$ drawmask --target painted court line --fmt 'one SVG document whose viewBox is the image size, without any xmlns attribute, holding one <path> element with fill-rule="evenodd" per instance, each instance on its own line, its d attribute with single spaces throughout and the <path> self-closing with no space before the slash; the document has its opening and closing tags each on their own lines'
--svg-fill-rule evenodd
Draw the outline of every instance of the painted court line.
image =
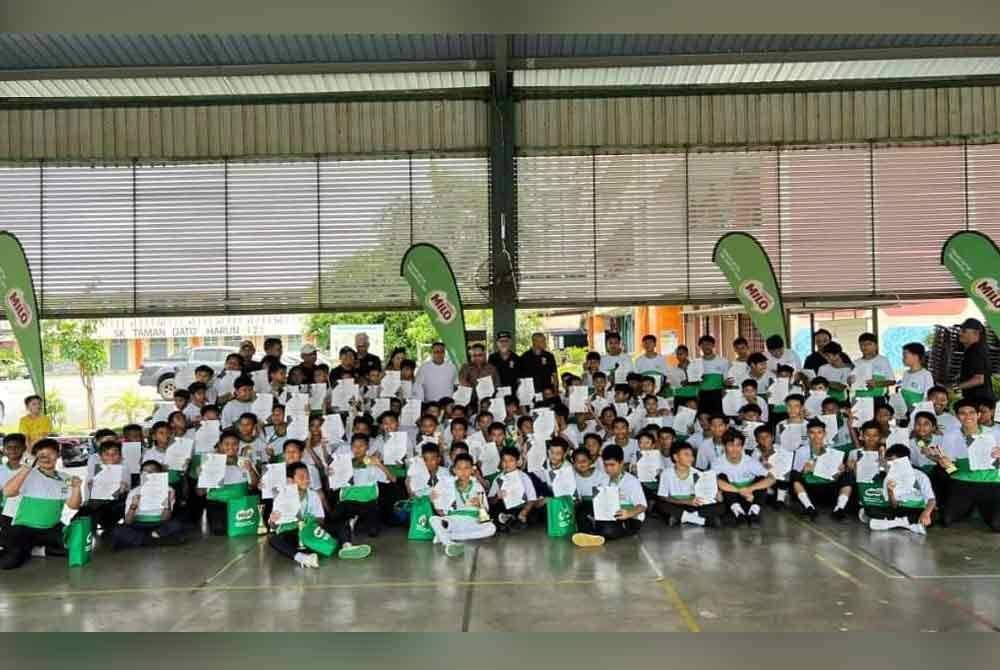
<svg viewBox="0 0 1000 670">
<path fill-rule="evenodd" d="M 861 554 L 845 545 L 826 533 L 813 526 L 794 517 L 790 517 L 795 523 L 826 540 L 841 550 L 886 578 L 898 580 L 907 578 L 902 574 L 894 574 L 885 570 Z"/>
<path fill-rule="evenodd" d="M 640 544 L 640 549 L 642 554 L 653 571 L 657 576 L 656 582 L 660 585 L 673 607 L 687 627 L 690 632 L 697 633 L 702 631 L 695 617 L 675 587 L 673 581 L 666 577 L 644 545 Z"/>
<path fill-rule="evenodd" d="M 860 588 L 865 588 L 865 584 L 848 573 L 835 565 L 827 559 L 815 552 L 814 556 L 816 560 L 843 578 L 854 584 Z"/>
</svg>

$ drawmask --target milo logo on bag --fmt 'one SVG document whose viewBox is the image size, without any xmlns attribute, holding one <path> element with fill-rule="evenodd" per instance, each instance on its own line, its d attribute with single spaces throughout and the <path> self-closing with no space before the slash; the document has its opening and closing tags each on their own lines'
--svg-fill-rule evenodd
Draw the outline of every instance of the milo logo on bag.
<svg viewBox="0 0 1000 670">
<path fill-rule="evenodd" d="M 416 522 L 417 526 L 421 529 L 427 529 L 429 526 L 429 518 L 427 514 L 422 514 L 417 517 Z"/>
<path fill-rule="evenodd" d="M 18 326 L 24 328 L 31 324 L 33 319 L 32 311 L 29 305 L 25 302 L 23 293 L 19 288 L 14 288 L 7 292 L 5 299 L 8 306 L 15 317 Z"/>
<path fill-rule="evenodd" d="M 313 536 L 318 539 L 323 540 L 330 538 L 328 534 L 321 526 L 316 526 L 313 531 Z"/>
<path fill-rule="evenodd" d="M 562 509 L 559 513 L 558 518 L 558 523 L 560 527 L 567 527 L 573 523 L 574 519 L 574 515 L 572 509 L 567 507 Z"/>
<path fill-rule="evenodd" d="M 971 283 L 970 291 L 973 295 L 979 297 L 990 311 L 1000 311 L 1000 288 L 994 278 L 980 278 Z"/>
<path fill-rule="evenodd" d="M 436 290 L 428 295 L 427 304 L 434 313 L 439 321 L 446 324 L 454 320 L 458 311 L 453 304 L 448 301 L 447 295 L 444 291 Z"/>
<path fill-rule="evenodd" d="M 94 536 L 93 532 L 89 532 L 86 539 L 85 543 L 86 549 L 89 552 L 93 551 L 94 545 Z"/>
<path fill-rule="evenodd" d="M 752 309 L 761 313 L 769 313 L 773 308 L 776 301 L 764 287 L 761 283 L 756 280 L 751 279 L 743 282 L 740 286 L 740 292 L 747 300 Z"/>
<path fill-rule="evenodd" d="M 255 512 L 254 508 L 245 508 L 235 513 L 234 520 L 237 525 L 245 525 L 249 522 L 252 522 L 255 516 Z"/>
</svg>

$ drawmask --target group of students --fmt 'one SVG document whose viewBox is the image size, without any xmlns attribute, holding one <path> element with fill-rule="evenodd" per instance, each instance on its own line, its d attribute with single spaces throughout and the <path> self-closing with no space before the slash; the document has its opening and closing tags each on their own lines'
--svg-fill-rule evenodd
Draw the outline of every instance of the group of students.
<svg viewBox="0 0 1000 670">
<path fill-rule="evenodd" d="M 953 402 L 925 368 L 926 351 L 918 342 L 902 347 L 906 372 L 898 381 L 872 333 L 858 338 L 862 356 L 852 362 L 830 338 L 803 364 L 778 336 L 767 339 L 765 352 L 752 353 L 745 338 L 734 341 L 735 360 L 719 357 L 713 337 L 700 337 L 698 358 L 679 346 L 672 366 L 657 351 L 654 336 L 643 338 L 645 352 L 634 360 L 622 351 L 617 333 L 607 334 L 608 354 L 588 353 L 582 375 L 557 374 L 540 337 L 523 356 L 543 361 L 528 372 L 512 364 L 503 378 L 478 345 L 445 397 L 429 398 L 418 367 L 397 351 L 383 369 L 377 358 L 347 348 L 333 371 L 314 363 L 287 370 L 274 350 L 257 363 L 243 353 L 231 355 L 221 376 L 199 367 L 192 385 L 175 393 L 174 405 L 147 429 L 131 424 L 120 431 L 98 430 L 86 470 L 61 468 L 58 442 L 44 437 L 31 444 L 22 433 L 4 436 L 0 483 L 5 501 L 0 524 L 0 569 L 18 568 L 32 555 L 60 555 L 62 525 L 76 516 L 89 516 L 111 549 L 180 543 L 205 520 L 213 536 L 232 532 L 234 501 L 252 500 L 272 549 L 305 567 L 318 567 L 320 555 L 356 559 L 371 555 L 371 542 L 386 525 L 409 525 L 409 538 L 433 540 L 449 556 L 462 555 L 465 542 L 538 525 L 567 527 L 576 546 L 591 547 L 638 533 L 648 517 L 660 518 L 669 526 L 759 526 L 765 510 L 793 505 L 809 520 L 824 506 L 838 522 L 856 516 L 873 530 L 904 528 L 921 535 L 936 520 L 947 526 L 977 512 L 992 530 L 1000 532 L 1000 492 L 995 399 L 975 395 Z M 436 342 L 429 365 L 442 367 L 444 345 Z"/>
</svg>

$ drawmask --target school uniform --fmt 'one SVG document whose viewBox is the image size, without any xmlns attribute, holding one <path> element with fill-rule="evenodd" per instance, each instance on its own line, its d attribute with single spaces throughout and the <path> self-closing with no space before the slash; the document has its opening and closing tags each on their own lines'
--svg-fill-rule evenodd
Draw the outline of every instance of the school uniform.
<svg viewBox="0 0 1000 670">
<path fill-rule="evenodd" d="M 871 359 L 859 358 L 854 361 L 855 368 L 858 364 L 865 363 L 871 365 L 872 379 L 876 381 L 895 381 L 895 374 L 891 364 L 885 356 L 881 355 L 877 355 Z M 881 387 L 877 388 L 855 391 L 857 397 L 882 397 L 887 395 L 888 387 Z"/>
<path fill-rule="evenodd" d="M 722 414 L 722 401 L 725 385 L 725 380 L 728 376 L 730 364 L 729 360 L 717 355 L 710 358 L 702 358 L 703 366 L 703 376 L 699 388 L 699 412 L 708 412 L 712 414 Z"/>
<path fill-rule="evenodd" d="M 319 494 L 310 488 L 304 493 L 299 491 L 301 506 L 296 518 L 297 522 L 281 526 L 268 536 L 268 542 L 271 547 L 280 554 L 294 561 L 296 554 L 300 553 L 299 532 L 299 522 L 304 522 L 307 516 L 314 518 L 322 524 L 325 518 L 325 511 Z"/>
<path fill-rule="evenodd" d="M 637 516 L 621 521 L 616 520 L 608 521 L 598 521 L 593 518 L 592 514 L 577 518 L 577 523 L 581 532 L 599 535 L 608 540 L 614 540 L 637 534 L 640 530 L 645 519 L 645 511 Z M 632 474 L 624 472 L 614 481 L 609 480 L 604 486 L 618 486 L 620 502 L 622 509 L 631 509 L 638 506 L 647 507 L 647 500 L 645 492 L 639 480 Z"/>
<path fill-rule="evenodd" d="M 487 498 L 496 501 L 490 505 L 491 515 L 495 520 L 500 513 L 517 514 L 524 505 L 539 499 L 531 477 L 523 471 L 517 469 L 511 472 L 502 472 L 492 481 Z M 509 507 L 501 496 L 501 491 L 504 480 L 513 477 L 519 478 L 524 492 L 523 496 L 517 504 Z"/>
<path fill-rule="evenodd" d="M 903 375 L 898 386 L 899 392 L 906 403 L 908 408 L 911 408 L 916 404 L 925 400 L 927 391 L 935 385 L 933 377 L 929 371 L 925 369 L 920 369 L 916 371 L 907 370 Z"/>
<path fill-rule="evenodd" d="M 827 479 L 816 477 L 810 472 L 806 473 L 804 469 L 807 462 L 823 454 L 814 454 L 810 444 L 805 444 L 795 451 L 790 479 L 793 483 L 798 482 L 803 486 L 814 506 L 818 504 L 836 504 L 841 487 L 853 486 L 855 482 L 854 474 L 847 469 L 832 479 Z M 827 445 L 823 453 L 833 448 Z M 847 453 L 840 453 L 846 461 Z"/>
<path fill-rule="evenodd" d="M 806 426 L 806 422 L 791 423 L 786 419 L 777 424 L 775 431 L 775 448 L 782 448 L 782 434 L 791 427 L 793 430 L 797 429 L 801 431 L 801 438 L 796 445 L 795 450 L 803 446 L 807 446 L 808 442 Z"/>
<path fill-rule="evenodd" d="M 633 438 L 629 438 L 626 444 L 622 447 L 624 454 L 624 461 L 625 465 L 631 465 L 637 462 L 639 449 L 637 440 Z M 613 438 L 605 442 L 602 446 L 602 451 L 604 447 L 616 444 Z"/>
<path fill-rule="evenodd" d="M 210 499 L 211 490 L 206 492 L 204 508 L 210 533 L 217 536 L 226 535 L 228 523 L 228 507 L 227 502 Z M 248 482 L 247 474 L 237 465 L 227 465 L 221 486 L 225 486 Z"/>
<path fill-rule="evenodd" d="M 651 357 L 642 354 L 635 359 L 634 364 L 634 371 L 640 374 L 648 372 L 657 372 L 665 377 L 669 374 L 665 358 L 659 355 Z"/>
<path fill-rule="evenodd" d="M 739 462 L 733 463 L 724 455 L 713 462 L 710 469 L 716 473 L 719 479 L 739 488 L 758 482 L 768 476 L 767 471 L 759 461 L 743 453 Z M 744 514 L 753 514 L 760 515 L 760 510 L 766 501 L 766 490 L 760 489 L 753 492 L 753 502 L 749 502 L 738 493 L 722 491 L 724 508 L 730 509 L 737 504 Z"/>
<path fill-rule="evenodd" d="M 936 497 L 930 478 L 922 471 L 914 469 L 914 487 L 905 491 L 896 490 L 894 494 L 897 505 L 892 507 L 889 503 L 889 494 L 886 477 L 880 474 L 881 481 L 881 501 L 877 503 L 872 500 L 866 501 L 863 507 L 865 515 L 870 519 L 885 519 L 890 520 L 905 519 L 907 524 L 916 524 L 928 503 Z"/>
<path fill-rule="evenodd" d="M 936 415 L 937 424 L 939 434 L 946 435 L 950 432 L 961 430 L 961 423 L 954 415 L 949 412 L 943 412 Z"/>
<path fill-rule="evenodd" d="M 255 464 L 266 463 L 269 459 L 265 450 L 266 443 L 260 435 L 256 435 L 252 439 L 247 440 L 240 436 L 239 455 L 242 458 L 249 458 Z"/>
<path fill-rule="evenodd" d="M 624 383 L 624 375 L 634 371 L 633 361 L 628 354 L 623 352 L 617 355 L 603 354 L 600 358 L 599 370 L 609 375 L 609 382 L 612 378 L 612 373 L 619 375 L 615 380 L 621 379 L 620 383 Z"/>
<path fill-rule="evenodd" d="M 434 542 L 446 545 L 467 540 L 483 539 L 493 536 L 498 528 L 493 522 L 481 520 L 481 512 L 488 506 L 486 493 L 478 481 L 472 478 L 464 489 L 456 477 L 449 483 L 454 489 L 454 498 L 448 508 L 439 508 L 435 503 L 435 509 L 440 516 L 434 516 L 428 521 L 435 535 Z M 471 502 L 475 500 L 479 502 L 478 507 Z"/>
<path fill-rule="evenodd" d="M 786 347 L 781 357 L 777 358 L 773 357 L 771 353 L 765 350 L 764 355 L 767 359 L 767 368 L 771 373 L 775 373 L 779 365 L 785 365 L 790 367 L 795 371 L 802 370 L 802 363 L 800 358 L 794 350 Z"/>
<path fill-rule="evenodd" d="M 178 539 L 183 537 L 183 525 L 172 516 L 165 522 L 159 514 L 148 516 L 137 514 L 131 524 L 121 524 L 114 527 L 111 532 L 111 546 L 113 551 L 121 549 L 138 547 L 163 543 L 176 543 Z M 136 488 L 130 491 L 125 502 L 125 508 L 130 509 L 135 497 L 140 494 L 140 489 Z M 177 498 L 171 500 L 168 493 L 168 504 L 172 513 Z M 155 531 L 156 537 L 152 536 Z"/>
<path fill-rule="evenodd" d="M 237 422 L 244 413 L 252 413 L 253 402 L 248 402 L 232 399 L 224 405 L 220 419 L 220 426 L 222 430 L 230 427 Z"/>
<path fill-rule="evenodd" d="M 919 469 L 929 475 L 936 468 L 936 463 L 928 458 L 922 451 L 917 439 L 911 436 L 908 445 L 910 452 L 910 460 L 913 467 Z M 943 436 L 936 434 L 932 434 L 926 442 L 926 448 L 941 447 Z"/>
<path fill-rule="evenodd" d="M 953 462 L 956 467 L 954 471 L 947 473 L 947 498 L 942 502 L 943 510 L 942 519 L 945 526 L 966 519 L 975 508 L 983 520 L 994 532 L 1000 532 L 1000 472 L 995 468 L 974 471 L 969 469 L 968 448 L 978 436 L 992 433 L 980 426 L 975 436 L 968 436 L 960 430 L 947 432 L 942 441 L 942 450 Z"/>
<path fill-rule="evenodd" d="M 370 536 L 375 537 L 381 530 L 380 507 L 381 494 L 390 482 L 385 473 L 378 467 L 353 462 L 353 474 L 348 486 L 355 487 L 369 487 L 375 484 L 376 498 L 367 501 L 341 500 L 341 487 L 332 490 L 333 511 L 330 521 L 330 532 L 343 544 L 353 542 L 353 531 L 350 521 L 357 518 L 357 524 L 367 529 Z"/>
<path fill-rule="evenodd" d="M 715 442 L 712 436 L 708 436 L 700 441 L 691 443 L 697 450 L 695 468 L 704 471 L 710 469 L 712 464 L 718 459 L 724 456 L 724 444 L 721 442 Z"/>
<path fill-rule="evenodd" d="M 848 386 L 848 379 L 853 373 L 852 367 L 846 366 L 837 368 L 828 363 L 819 368 L 818 376 L 825 378 L 828 382 L 840 384 Z M 847 390 L 836 391 L 829 388 L 828 395 L 841 401 L 847 400 Z"/>
<path fill-rule="evenodd" d="M 70 488 L 68 479 L 57 472 L 48 475 L 34 468 L 23 482 L 18 496 L 5 502 L 4 514 L 9 514 L 12 520 L 10 527 L 5 530 L 3 539 L 5 550 L 0 556 L 0 570 L 8 570 L 18 568 L 29 560 L 33 547 L 43 546 L 47 556 L 65 556 L 66 552 L 63 541 L 63 525 L 58 517 L 53 525 L 43 528 L 37 528 L 19 523 L 17 513 L 20 506 L 30 499 L 38 500 L 40 504 L 56 505 L 50 501 L 58 501 L 60 504 L 68 498 Z"/>
<path fill-rule="evenodd" d="M 110 531 L 117 526 L 124 516 L 126 505 L 125 500 L 126 494 L 130 490 L 132 477 L 123 466 L 122 471 L 122 483 L 125 493 L 116 494 L 112 500 L 97 500 L 90 498 L 81 507 L 77 514 L 82 517 L 92 517 L 94 524 L 94 530 Z M 93 476 L 100 473 L 104 466 L 98 461 L 93 467 Z M 87 485 L 92 486 L 93 477 L 89 477 Z"/>
<path fill-rule="evenodd" d="M 592 500 L 601 486 L 607 486 L 609 479 L 600 459 L 599 459 L 590 475 L 584 476 L 574 470 L 576 485 L 575 501 L 576 518 L 580 519 L 588 515 L 592 515 L 593 505 Z"/>
<path fill-rule="evenodd" d="M 547 458 L 543 463 L 541 468 L 532 472 L 528 473 L 533 485 L 535 491 L 538 497 L 551 497 L 553 494 L 551 485 L 558 473 L 565 468 L 572 468 L 569 462 L 565 460 L 559 468 L 552 468 Z"/>
<path fill-rule="evenodd" d="M 707 474 L 694 468 L 689 468 L 684 478 L 680 477 L 674 467 L 667 467 L 661 472 L 657 494 L 657 507 L 662 516 L 667 520 L 673 519 L 675 523 L 680 523 L 685 513 L 695 514 L 713 525 L 723 513 L 724 509 L 723 504 L 716 501 L 694 506 L 694 497 L 695 485 L 699 478 Z"/>
<path fill-rule="evenodd" d="M 197 406 L 193 403 L 189 403 L 184 409 L 183 412 L 184 416 L 188 419 L 189 423 L 196 423 L 201 421 L 201 411 L 203 406 Z"/>
<path fill-rule="evenodd" d="M 272 424 L 264 425 L 263 433 L 264 453 L 266 457 L 268 448 L 274 453 L 267 459 L 273 462 L 283 462 L 283 457 L 284 445 L 287 440 L 287 424 L 282 434 L 278 433 L 277 427 Z"/>
</svg>

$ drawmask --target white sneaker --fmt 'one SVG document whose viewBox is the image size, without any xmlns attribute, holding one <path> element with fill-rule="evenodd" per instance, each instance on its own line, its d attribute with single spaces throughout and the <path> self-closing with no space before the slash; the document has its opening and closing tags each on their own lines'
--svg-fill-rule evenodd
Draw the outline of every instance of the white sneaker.
<svg viewBox="0 0 1000 670">
<path fill-rule="evenodd" d="M 296 562 L 302 567 L 307 568 L 319 568 L 318 556 L 315 554 L 307 554 L 299 552 L 295 557 Z"/>
<path fill-rule="evenodd" d="M 891 526 L 889 520 L 885 519 L 870 519 L 869 526 L 871 530 L 876 530 L 881 531 L 888 530 Z"/>
<path fill-rule="evenodd" d="M 693 512 L 684 511 L 681 516 L 681 523 L 688 523 L 700 526 L 705 526 L 705 519 L 698 514 Z"/>
<path fill-rule="evenodd" d="M 915 534 L 923 536 L 927 535 L 926 534 L 926 528 L 921 524 L 919 523 L 909 524 L 909 530 Z"/>
</svg>

